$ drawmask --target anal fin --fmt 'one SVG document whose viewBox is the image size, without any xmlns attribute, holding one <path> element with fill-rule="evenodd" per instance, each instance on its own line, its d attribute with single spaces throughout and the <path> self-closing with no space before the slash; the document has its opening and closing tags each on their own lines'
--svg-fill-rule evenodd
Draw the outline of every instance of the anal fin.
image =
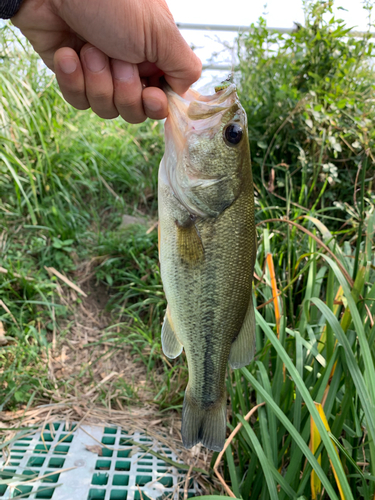
<svg viewBox="0 0 375 500">
<path fill-rule="evenodd" d="M 182 345 L 177 338 L 173 325 L 170 314 L 169 305 L 167 308 L 165 315 L 161 334 L 162 348 L 165 355 L 166 356 L 171 359 L 174 359 L 180 355 L 183 349 Z"/>
<path fill-rule="evenodd" d="M 252 297 L 251 297 L 242 327 L 237 337 L 232 344 L 229 357 L 230 366 L 234 369 L 243 367 L 249 364 L 254 357 L 255 349 L 255 315 Z"/>
</svg>

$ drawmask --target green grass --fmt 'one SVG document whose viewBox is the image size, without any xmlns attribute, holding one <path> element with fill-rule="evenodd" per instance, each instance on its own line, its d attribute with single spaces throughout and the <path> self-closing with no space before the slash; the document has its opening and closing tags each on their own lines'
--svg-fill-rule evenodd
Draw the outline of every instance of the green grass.
<svg viewBox="0 0 375 500">
<path fill-rule="evenodd" d="M 373 124 L 374 118 L 373 93 L 374 70 L 373 61 L 375 50 L 370 34 L 357 38 L 350 36 L 351 26 L 346 26 L 343 20 L 334 14 L 334 0 L 322 2 L 306 0 L 303 4 L 305 9 L 305 23 L 288 35 L 267 31 L 265 19 L 260 18 L 259 22 L 252 25 L 250 33 L 241 33 L 238 47 L 241 100 L 247 113 L 251 152 L 255 168 L 254 179 L 259 191 L 276 205 L 289 198 L 289 204 L 298 204 L 306 208 L 324 207 L 329 211 L 336 201 L 338 208 L 353 202 L 353 186 L 357 181 L 365 150 L 373 156 L 375 145 Z M 368 19 L 369 32 L 372 25 L 372 0 L 367 0 L 362 4 Z M 371 174 L 367 176 L 366 182 L 373 186 L 373 164 L 369 163 Z M 338 227 L 332 219 L 331 227 Z"/>
<path fill-rule="evenodd" d="M 70 319 L 75 303 L 67 305 L 60 300 L 57 280 L 49 275 L 45 268 L 52 267 L 76 280 L 83 264 L 93 259 L 100 264 L 94 270 L 93 280 L 105 284 L 111 297 L 110 305 L 116 313 L 118 322 L 127 323 L 129 316 L 122 306 L 128 297 L 132 315 L 140 311 L 141 297 L 148 305 L 152 299 L 155 304 L 152 327 L 156 332 L 156 324 L 161 321 L 163 299 L 160 280 L 157 274 L 157 249 L 155 233 L 146 236 L 144 228 L 119 230 L 123 214 L 144 215 L 145 219 L 155 219 L 157 206 L 156 199 L 157 172 L 163 148 L 162 126 L 155 121 L 137 126 L 129 125 L 121 120 L 102 121 L 92 113 L 76 111 L 64 101 L 51 74 L 41 69 L 40 62 L 24 39 L 15 44 L 15 32 L 7 26 L 1 30 L 0 53 L 3 57 L 0 73 L 1 114 L 0 119 L 0 254 L 0 296 L 9 311 L 0 306 L 0 319 L 11 341 L 0 350 L 0 403 L 4 409 L 28 402 L 31 390 L 41 399 L 55 386 L 48 376 L 48 360 L 52 331 L 56 328 L 60 339 L 64 333 L 60 324 Z M 156 300 L 149 298 L 152 291 Z"/>
<path fill-rule="evenodd" d="M 319 243 L 303 231 L 299 230 L 283 245 L 289 224 L 281 222 L 268 223 L 258 244 L 257 274 L 262 277 L 262 282 L 256 284 L 255 298 L 258 305 L 267 304 L 257 312 L 257 352 L 255 360 L 246 368 L 229 374 L 228 385 L 232 408 L 231 429 L 241 421 L 244 425 L 231 444 L 230 451 L 232 458 L 225 463 L 224 473 L 236 496 L 260 498 L 311 498 L 310 483 L 311 469 L 315 470 L 329 498 L 340 498 L 335 479 L 328 461 L 329 456 L 337 473 L 346 498 L 373 498 L 375 484 L 374 437 L 375 394 L 374 343 L 375 327 L 371 325 L 370 316 L 374 317 L 375 276 L 374 241 L 375 212 L 373 206 L 368 213 L 366 235 L 359 252 L 345 244 L 341 251 L 337 241 L 319 221 L 307 220 L 306 229 L 314 233 L 314 221 L 322 232 L 328 247 L 334 250 L 334 258 L 322 250 L 323 238 L 319 235 Z M 278 336 L 273 302 L 268 303 L 272 295 L 270 277 L 265 258 L 269 252 L 273 255 L 282 311 Z M 315 421 L 323 444 L 319 449 L 322 459 L 321 466 L 309 449 L 311 417 Z M 267 405 L 258 409 L 258 416 L 248 424 L 242 419 L 254 405 L 265 401 Z M 331 431 L 327 433 L 313 402 L 322 403 Z M 340 286 L 344 291 L 340 304 L 334 305 L 333 300 Z M 353 283 L 348 283 L 344 272 L 351 276 L 356 267 L 358 270 Z M 339 457 L 334 450 L 334 445 L 339 448 Z M 293 266 L 287 266 L 291 258 Z"/>
<path fill-rule="evenodd" d="M 373 498 L 375 487 L 375 456 L 374 433 L 375 397 L 374 301 L 375 289 L 373 163 L 371 134 L 364 136 L 354 124 L 359 124 L 363 110 L 345 100 L 367 91 L 373 69 L 369 61 L 374 47 L 365 40 L 346 42 L 343 23 L 328 16 L 333 2 L 312 5 L 306 29 L 302 28 L 285 41 L 285 36 L 268 34 L 263 23 L 251 33 L 243 37 L 240 47 L 241 73 L 240 89 L 249 117 L 249 135 L 253 151 L 258 210 L 256 216 L 259 227 L 256 273 L 263 279 L 256 283 L 255 302 L 261 307 L 257 314 L 257 356 L 250 365 L 236 373 L 229 373 L 228 386 L 232 407 L 231 429 L 241 422 L 243 427 L 230 446 L 231 459 L 224 462 L 224 473 L 236 496 L 246 498 L 314 498 L 311 488 L 311 471 L 315 471 L 321 485 L 316 498 L 340 498 L 339 483 L 344 498 Z M 269 269 L 266 262 L 267 254 L 272 254 L 280 297 L 281 316 L 278 330 Z M 315 423 L 322 442 L 314 457 L 309 447 L 311 418 Z M 249 425 L 243 418 L 255 404 L 265 402 Z M 326 430 L 314 403 L 322 404 L 331 431 Z M 366 152 L 347 146 L 347 142 L 367 140 Z M 340 170 L 329 182 L 325 168 L 328 161 Z M 334 152 L 327 137 L 337 133 L 342 141 Z M 350 64 L 360 68 L 352 80 L 344 76 Z M 264 172 L 275 172 L 275 180 L 269 185 Z M 335 62 L 332 58 L 333 50 L 340 50 L 341 58 Z M 275 48 L 266 56 L 264 51 L 267 44 Z M 340 133 L 347 119 L 353 124 Z M 326 120 L 334 115 L 333 129 Z M 349 181 L 353 169 L 358 180 Z M 339 286 L 342 293 L 335 304 Z M 374 113 L 371 104 L 367 113 Z"/>
<path fill-rule="evenodd" d="M 68 301 L 62 299 L 71 289 L 46 271 L 51 266 L 76 283 L 87 274 L 107 292 L 106 312 L 112 320 L 89 348 L 106 346 L 105 356 L 114 356 L 127 346 L 132 359 L 145 365 L 151 401 L 163 412 L 180 411 L 188 374 L 184 356 L 170 363 L 161 352 L 160 327 L 166 305 L 158 268 L 157 231 L 146 231 L 157 218 L 157 171 L 163 148 L 163 128 L 153 120 L 137 126 L 126 124 L 120 120 L 102 121 L 89 112 L 78 112 L 65 103 L 51 75 L 38 67 L 39 62 L 27 45 L 14 43 L 12 31 L 5 27 L 1 33 L 0 112 L 0 297 L 7 309 L 0 305 L 0 320 L 6 331 L 7 344 L 0 347 L 0 411 L 56 401 L 78 391 L 77 381 L 88 380 L 87 389 L 95 385 L 91 367 L 103 360 L 104 352 L 83 363 L 79 374 L 55 381 L 50 377 L 48 369 L 54 333 L 60 346 L 83 299 L 78 294 Z M 355 169 L 360 163 L 356 199 L 345 190 L 345 203 L 341 203 L 339 189 L 331 190 L 326 176 L 320 177 L 329 152 L 316 137 L 305 144 L 315 168 L 297 178 L 292 173 L 305 164 L 292 153 L 289 166 L 277 166 L 278 191 L 286 201 L 265 190 L 260 180 L 256 200 L 258 243 L 254 299 L 257 309 L 256 357 L 248 367 L 235 371 L 228 370 L 229 429 L 242 422 L 242 428 L 227 449 L 222 464 L 223 475 L 236 497 L 260 499 L 312 498 L 311 481 L 313 470 L 322 485 L 317 498 L 341 498 L 334 470 L 346 498 L 373 499 L 375 488 L 375 328 L 369 319 L 375 315 L 375 262 L 374 251 L 375 201 L 372 189 L 372 150 L 356 150 Z M 98 404 L 117 406 L 115 395 L 124 403 L 139 404 L 138 390 L 133 381 L 119 379 L 98 389 Z M 272 254 L 282 316 L 276 317 L 270 270 L 266 257 Z M 310 449 L 311 417 L 322 439 L 315 456 Z M 119 228 L 124 214 L 142 215 L 147 223 Z M 254 173 L 261 180 L 262 143 L 255 154 Z M 315 403 L 322 405 L 331 431 L 326 430 Z M 265 401 L 248 423 L 243 419 L 252 407 Z M 240 87 L 245 104 L 250 107 L 246 86 L 243 81 Z M 271 153 L 270 169 L 277 163 L 276 148 Z M 264 139 L 267 149 L 273 138 L 273 134 Z"/>
</svg>

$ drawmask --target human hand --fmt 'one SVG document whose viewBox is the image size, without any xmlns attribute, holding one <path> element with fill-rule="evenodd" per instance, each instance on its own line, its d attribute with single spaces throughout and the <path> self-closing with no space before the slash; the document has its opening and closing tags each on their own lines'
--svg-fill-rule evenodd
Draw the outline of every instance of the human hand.
<svg viewBox="0 0 375 500">
<path fill-rule="evenodd" d="M 18 13 L 11 20 L 23 33 L 51 70 L 55 72 L 61 90 L 66 100 L 78 109 L 91 108 L 100 117 L 110 119 L 120 115 L 129 123 L 140 123 L 148 117 L 155 119 L 165 118 L 168 113 L 167 99 L 159 84 L 159 79 L 163 75 L 173 90 L 180 94 L 184 93 L 201 75 L 201 62 L 183 39 L 164 0 L 44 0 L 24 0 Z"/>
</svg>

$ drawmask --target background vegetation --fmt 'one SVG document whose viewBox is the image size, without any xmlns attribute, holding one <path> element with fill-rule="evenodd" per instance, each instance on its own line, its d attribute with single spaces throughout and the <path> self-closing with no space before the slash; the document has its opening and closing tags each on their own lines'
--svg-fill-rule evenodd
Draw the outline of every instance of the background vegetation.
<svg viewBox="0 0 375 500">
<path fill-rule="evenodd" d="M 375 498 L 375 355 L 374 160 L 374 47 L 369 37 L 351 38 L 348 27 L 332 16 L 332 1 L 309 4 L 306 27 L 300 27 L 291 35 L 269 34 L 263 20 L 239 40 L 240 77 L 239 94 L 247 112 L 255 182 L 258 234 L 255 292 L 257 311 L 257 356 L 247 368 L 227 373 L 230 399 L 229 426 L 243 425 L 225 452 L 223 476 L 236 497 L 268 499 L 285 498 Z M 163 128 L 155 121 L 132 127 L 118 120 L 104 122 L 88 112 L 77 112 L 64 102 L 52 76 L 44 71 L 28 46 L 5 27 L 2 32 L 0 88 L 0 321 L 5 331 L 0 349 L 0 409 L 16 409 L 23 405 L 53 400 L 74 390 L 74 379 L 51 380 L 47 367 L 56 334 L 58 344 L 68 335 L 71 312 L 81 301 L 79 294 L 67 304 L 61 298 L 58 280 L 45 269 L 52 267 L 79 284 L 89 268 L 93 281 L 101 283 L 110 299 L 108 303 L 116 335 L 110 326 L 100 340 L 114 351 L 127 343 L 135 359 L 144 360 L 159 409 L 180 411 L 187 371 L 182 359 L 168 365 L 160 350 L 160 327 L 165 305 L 158 269 L 156 231 L 146 231 L 157 218 L 156 182 L 158 166 L 163 149 Z M 123 214 L 142 215 L 148 224 L 119 227 Z M 247 422 L 243 419 L 255 404 L 266 402 Z M 162 383 L 155 379 L 155 372 L 164 374 Z M 127 386 L 117 386 L 116 391 L 130 391 Z"/>
</svg>

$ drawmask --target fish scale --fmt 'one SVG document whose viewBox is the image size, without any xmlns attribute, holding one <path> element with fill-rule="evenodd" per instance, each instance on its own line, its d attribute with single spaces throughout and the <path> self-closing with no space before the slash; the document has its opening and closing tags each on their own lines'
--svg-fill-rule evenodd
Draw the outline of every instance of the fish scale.
<svg viewBox="0 0 375 500">
<path fill-rule="evenodd" d="M 182 437 L 184 445 L 189 448 L 199 442 L 213 450 L 221 450 L 224 446 L 226 427 L 226 402 L 225 379 L 228 360 L 234 369 L 249 364 L 254 352 L 255 325 L 252 301 L 252 281 L 256 244 L 253 186 L 247 130 L 246 116 L 239 102 L 234 85 L 230 85 L 213 96 L 202 96 L 191 89 L 183 98 L 166 88 L 170 111 L 165 126 L 166 149 L 159 171 L 159 254 L 162 279 L 169 311 L 164 320 L 162 332 L 163 349 L 166 355 L 173 358 L 179 355 L 183 346 L 188 361 L 189 380 L 185 395 L 182 416 Z"/>
</svg>

